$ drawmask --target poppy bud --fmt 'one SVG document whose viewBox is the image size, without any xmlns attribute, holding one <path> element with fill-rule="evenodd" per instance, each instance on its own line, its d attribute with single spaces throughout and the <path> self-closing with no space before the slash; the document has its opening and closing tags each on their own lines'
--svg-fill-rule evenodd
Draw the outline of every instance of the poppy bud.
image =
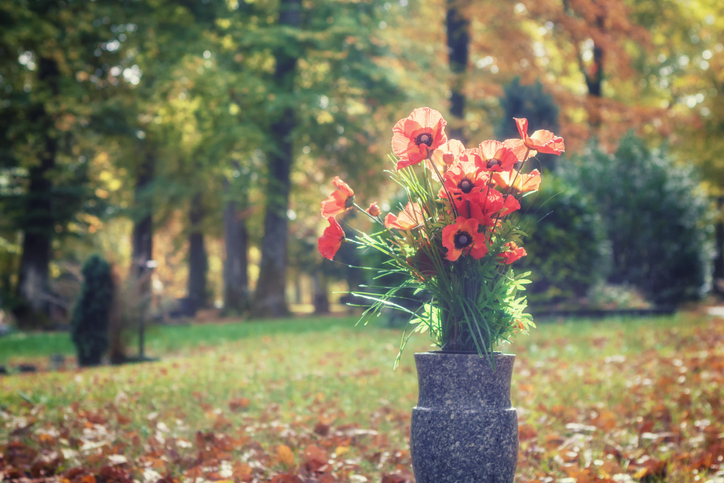
<svg viewBox="0 0 724 483">
<path fill-rule="evenodd" d="M 375 217 L 379 216 L 381 212 L 376 202 L 375 202 L 371 204 L 370 205 L 366 212 Z"/>
</svg>

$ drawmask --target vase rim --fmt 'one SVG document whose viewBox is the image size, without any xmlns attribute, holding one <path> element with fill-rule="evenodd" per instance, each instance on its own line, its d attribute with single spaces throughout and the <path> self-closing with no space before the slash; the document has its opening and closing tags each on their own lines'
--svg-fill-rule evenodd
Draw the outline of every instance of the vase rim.
<svg viewBox="0 0 724 483">
<path fill-rule="evenodd" d="M 473 355 L 477 355 L 479 356 L 479 352 L 457 351 L 429 351 L 425 352 L 417 352 L 413 354 L 418 355 L 424 355 L 428 354 L 435 355 L 462 355 L 466 356 Z M 495 351 L 491 354 L 496 357 L 501 356 L 516 356 L 512 353 L 504 353 L 500 351 Z M 480 357 L 484 359 L 485 354 Z"/>
</svg>

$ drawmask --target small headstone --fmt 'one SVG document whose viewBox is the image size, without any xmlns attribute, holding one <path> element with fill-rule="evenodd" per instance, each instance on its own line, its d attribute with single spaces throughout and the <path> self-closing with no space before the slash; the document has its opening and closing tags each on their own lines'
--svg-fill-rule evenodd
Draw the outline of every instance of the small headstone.
<svg viewBox="0 0 724 483">
<path fill-rule="evenodd" d="M 16 367 L 21 373 L 27 373 L 36 372 L 37 370 L 36 366 L 35 365 L 27 364 L 22 364 Z"/>
<path fill-rule="evenodd" d="M 178 318 L 191 317 L 195 317 L 196 313 L 198 309 L 195 299 L 188 297 L 186 298 L 181 298 L 176 300 L 177 308 L 169 312 L 169 318 L 174 319 Z"/>
<path fill-rule="evenodd" d="M 57 370 L 64 369 L 65 365 L 65 358 L 63 354 L 59 354 L 55 353 L 57 354 L 52 354 L 50 357 L 50 366 L 51 370 Z"/>
</svg>

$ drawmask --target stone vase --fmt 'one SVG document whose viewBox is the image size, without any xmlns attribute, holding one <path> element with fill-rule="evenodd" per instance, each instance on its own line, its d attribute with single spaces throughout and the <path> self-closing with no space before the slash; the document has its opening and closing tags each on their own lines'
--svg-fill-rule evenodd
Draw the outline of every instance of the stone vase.
<svg viewBox="0 0 724 483">
<path fill-rule="evenodd" d="M 411 437 L 411 450 L 414 473 L 417 483 L 458 483 L 513 482 L 518 457 L 518 426 L 516 409 L 511 406 L 510 386 L 515 355 L 494 353 L 494 370 L 488 359 L 472 353 L 429 352 L 415 354 L 419 385 L 418 405 L 412 410 Z"/>
</svg>

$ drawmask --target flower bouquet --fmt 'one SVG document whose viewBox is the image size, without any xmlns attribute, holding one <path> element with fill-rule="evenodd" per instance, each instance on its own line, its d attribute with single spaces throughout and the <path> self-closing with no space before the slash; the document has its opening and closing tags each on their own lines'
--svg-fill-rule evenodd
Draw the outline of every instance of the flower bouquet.
<svg viewBox="0 0 724 483">
<path fill-rule="evenodd" d="M 541 180 L 538 169 L 525 172 L 530 159 L 538 153 L 562 154 L 565 141 L 549 131 L 539 129 L 529 136 L 527 119 L 515 119 L 521 138 L 502 141 L 488 140 L 473 148 L 466 148 L 460 141 L 447 138 L 445 131 L 446 122 L 438 111 L 426 107 L 414 110 L 408 117 L 397 122 L 393 128 L 392 147 L 395 170 L 389 174 L 406 194 L 407 204 L 383 216 L 376 202 L 365 209 L 356 203 L 354 190 L 338 177 L 333 181 L 337 189 L 322 204 L 321 214 L 329 223 L 318 243 L 321 254 L 331 260 L 343 242 L 356 243 L 360 248 L 377 250 L 387 258 L 384 267 L 378 268 L 381 276 L 402 272 L 408 275 L 403 284 L 385 288 L 383 293 L 353 293 L 373 301 L 363 317 L 377 314 L 386 306 L 409 312 L 411 330 L 404 332 L 400 352 L 414 332 L 428 332 L 433 343 L 443 352 L 475 352 L 481 356 L 492 354 L 495 347 L 517 333 L 527 333 L 534 324 L 530 315 L 525 313 L 527 300 L 521 294 L 530 272 L 515 274 L 511 264 L 527 254 L 521 243 L 524 233 L 512 215 L 521 208 L 520 199 L 538 190 Z M 374 221 L 379 230 L 373 233 L 356 232 L 356 236 L 347 238 L 336 217 L 352 209 L 359 210 Z M 409 287 L 428 297 L 419 310 L 412 310 L 399 303 L 400 291 Z"/>
<path fill-rule="evenodd" d="M 389 174 L 404 191 L 408 202 L 383 218 L 377 203 L 372 203 L 366 210 L 355 203 L 354 191 L 338 177 L 333 181 L 337 189 L 322 204 L 322 215 L 329 223 L 318 243 L 321 255 L 332 260 L 343 241 L 355 242 L 360 248 L 377 250 L 387 258 L 379 276 L 400 273 L 407 274 L 404 283 L 383 288 L 383 293 L 354 293 L 374 301 L 364 315 L 378 314 L 386 306 L 409 312 L 411 330 L 403 333 L 400 354 L 411 334 L 426 331 L 440 351 L 415 354 L 419 386 L 418 402 L 412 413 L 410 443 L 415 478 L 419 483 L 496 482 L 513 482 L 517 462 L 518 448 L 517 413 L 510 400 L 510 385 L 515 355 L 494 352 L 495 346 L 534 326 L 531 316 L 525 313 L 527 299 L 519 294 L 527 282 L 528 273 L 515 274 L 511 265 L 526 254 L 520 243 L 524 233 L 512 215 L 521 208 L 520 198 L 538 190 L 541 179 L 539 170 L 525 171 L 528 160 L 538 152 L 558 155 L 564 151 L 564 141 L 549 131 L 539 130 L 528 136 L 528 120 L 515 118 L 521 138 L 502 142 L 490 140 L 467 150 L 460 141 L 446 139 L 444 118 L 434 109 L 420 107 L 394 125 L 392 141 L 395 169 Z M 355 208 L 368 216 L 381 228 L 370 234 L 359 231 L 349 240 L 335 217 Z M 427 296 L 420 309 L 411 310 L 398 302 L 405 287 Z"/>
</svg>

